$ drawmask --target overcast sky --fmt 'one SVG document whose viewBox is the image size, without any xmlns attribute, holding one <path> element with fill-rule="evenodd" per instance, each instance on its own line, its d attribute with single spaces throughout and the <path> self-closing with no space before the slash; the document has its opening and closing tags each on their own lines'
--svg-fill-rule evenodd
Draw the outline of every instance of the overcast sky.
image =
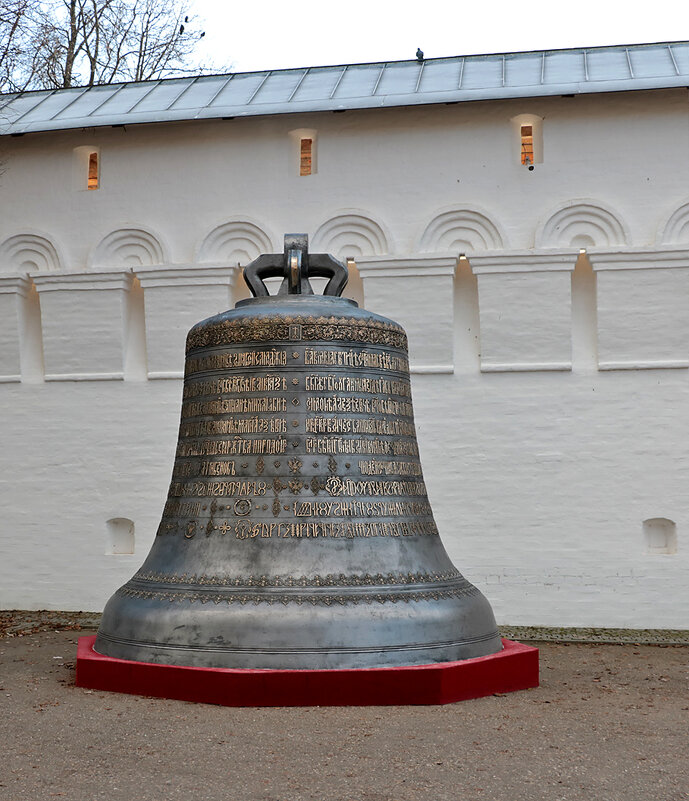
<svg viewBox="0 0 689 801">
<path fill-rule="evenodd" d="M 689 7 L 678 0 L 617 0 L 482 0 L 443 2 L 436 0 L 338 0 L 196 0 L 195 4 L 206 31 L 201 55 L 235 71 L 246 71 L 332 64 L 411 59 L 419 46 L 428 58 L 468 54 L 680 40 L 689 40 Z"/>
</svg>

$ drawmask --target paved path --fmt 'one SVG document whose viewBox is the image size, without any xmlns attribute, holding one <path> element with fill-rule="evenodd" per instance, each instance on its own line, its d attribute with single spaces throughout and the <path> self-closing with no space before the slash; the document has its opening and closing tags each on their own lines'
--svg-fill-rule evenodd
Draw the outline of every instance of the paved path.
<svg viewBox="0 0 689 801">
<path fill-rule="evenodd" d="M 436 801 L 684 801 L 689 798 L 689 646 L 543 644 L 541 648 L 541 688 L 440 707 L 234 709 L 90 691 L 73 686 L 77 636 L 91 632 L 64 631 L 5 636 L 0 643 L 0 799 L 40 801 L 63 798 L 67 801 L 168 801 Z"/>
</svg>

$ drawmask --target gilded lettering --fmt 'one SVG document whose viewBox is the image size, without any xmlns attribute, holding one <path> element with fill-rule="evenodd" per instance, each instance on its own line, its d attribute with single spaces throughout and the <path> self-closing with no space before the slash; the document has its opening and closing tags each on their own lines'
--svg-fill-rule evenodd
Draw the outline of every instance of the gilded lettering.
<svg viewBox="0 0 689 801">
<path fill-rule="evenodd" d="M 287 362 L 287 355 L 285 351 L 273 349 L 268 351 L 230 351 L 186 359 L 186 375 L 212 370 L 252 367 L 268 367 L 285 366 Z"/>
<path fill-rule="evenodd" d="M 408 372 L 408 361 L 406 357 L 382 352 L 371 352 L 364 350 L 317 350 L 305 348 L 305 365 L 329 366 L 355 368 L 363 368 L 385 370 L 401 372 Z"/>
<path fill-rule="evenodd" d="M 177 450 L 177 457 L 192 457 L 210 455 L 263 454 L 280 454 L 286 451 L 287 440 L 283 438 L 267 439 L 247 439 L 237 436 L 232 439 L 224 440 L 204 440 L 188 442 L 179 442 Z"/>
<path fill-rule="evenodd" d="M 391 398 L 374 397 L 370 398 L 365 397 L 345 396 L 335 394 L 330 396 L 313 396 L 307 398 L 307 410 L 311 412 L 322 413 L 369 414 L 377 414 L 413 418 L 413 409 L 412 404 L 406 401 L 398 401 Z"/>
</svg>

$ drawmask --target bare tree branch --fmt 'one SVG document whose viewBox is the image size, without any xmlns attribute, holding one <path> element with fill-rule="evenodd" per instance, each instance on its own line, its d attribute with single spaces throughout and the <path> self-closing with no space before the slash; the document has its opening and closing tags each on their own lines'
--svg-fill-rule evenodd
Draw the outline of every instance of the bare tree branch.
<svg viewBox="0 0 689 801">
<path fill-rule="evenodd" d="M 204 34 L 185 0 L 0 0 L 0 92 L 40 88 L 65 88 L 126 81 L 143 81 L 188 74 L 227 71 L 227 66 L 205 66 L 193 57 L 196 46 Z"/>
</svg>

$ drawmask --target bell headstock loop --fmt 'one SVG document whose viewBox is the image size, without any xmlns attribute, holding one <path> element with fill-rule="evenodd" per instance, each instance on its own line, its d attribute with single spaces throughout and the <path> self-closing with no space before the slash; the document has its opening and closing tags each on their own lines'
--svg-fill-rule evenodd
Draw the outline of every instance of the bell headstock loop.
<svg viewBox="0 0 689 801">
<path fill-rule="evenodd" d="M 308 234 L 286 234 L 284 238 L 284 254 L 265 254 L 260 256 L 245 267 L 244 278 L 251 292 L 254 297 L 264 297 L 270 295 L 264 282 L 267 278 L 282 277 L 283 279 L 277 294 L 281 296 L 288 295 L 314 295 L 309 277 L 329 278 L 328 282 L 323 292 L 325 296 L 340 296 L 348 281 L 347 266 L 329 254 L 309 254 L 308 249 Z"/>
</svg>

